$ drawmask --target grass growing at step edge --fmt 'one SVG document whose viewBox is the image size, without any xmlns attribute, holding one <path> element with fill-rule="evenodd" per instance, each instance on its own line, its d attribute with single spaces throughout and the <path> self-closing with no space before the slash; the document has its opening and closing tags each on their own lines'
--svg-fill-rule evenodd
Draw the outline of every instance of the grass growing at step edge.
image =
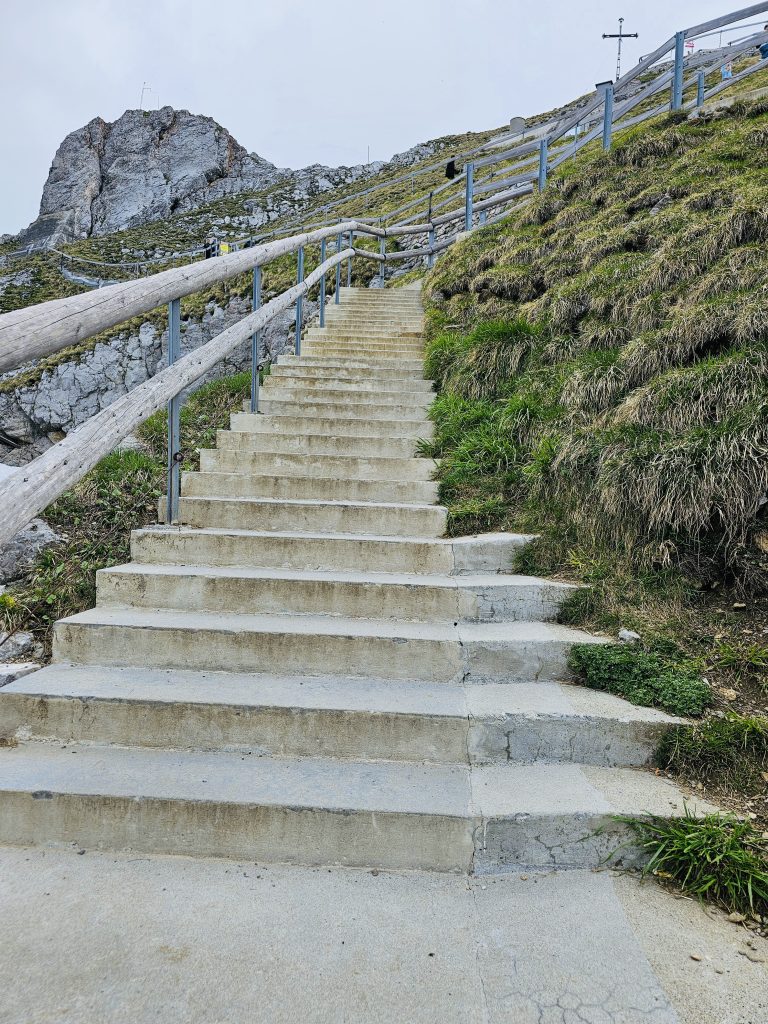
<svg viewBox="0 0 768 1024">
<path fill-rule="evenodd" d="M 663 738 L 654 760 L 659 766 L 693 780 L 747 793 L 761 793 L 768 782 L 768 718 L 727 713 L 720 717 L 712 717 L 700 723 L 672 731 Z"/>
<path fill-rule="evenodd" d="M 768 915 L 768 842 L 749 823 L 730 816 L 713 814 L 699 819 L 686 807 L 685 814 L 678 818 L 650 817 L 644 820 L 617 817 L 634 832 L 636 843 L 650 856 L 642 872 L 676 882 L 685 893 L 716 903 L 728 911 L 754 915 L 764 918 Z"/>
</svg>

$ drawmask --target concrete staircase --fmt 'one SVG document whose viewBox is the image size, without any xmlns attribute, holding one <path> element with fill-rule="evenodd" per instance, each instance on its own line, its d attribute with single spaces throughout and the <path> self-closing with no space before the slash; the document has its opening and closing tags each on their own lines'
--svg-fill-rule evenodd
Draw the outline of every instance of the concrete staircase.
<svg viewBox="0 0 768 1024">
<path fill-rule="evenodd" d="M 328 307 L 325 329 L 310 328 L 300 357 L 281 357 L 263 387 L 259 414 L 233 413 L 230 430 L 219 432 L 216 450 L 201 452 L 200 472 L 184 474 L 179 526 L 154 526 L 133 534 L 131 563 L 98 573 L 98 607 L 57 623 L 53 665 L 0 691 L 0 841 L 76 843 L 82 846 L 295 862 L 461 871 L 595 865 L 627 838 L 613 814 L 680 813 L 683 795 L 672 785 L 641 769 L 673 718 L 568 684 L 566 658 L 571 643 L 601 641 L 553 622 L 570 586 L 512 574 L 513 553 L 530 538 L 509 533 L 447 540 L 431 461 L 414 457 L 416 439 L 430 435 L 431 383 L 423 379 L 419 292 L 345 289 L 340 304 Z"/>
</svg>

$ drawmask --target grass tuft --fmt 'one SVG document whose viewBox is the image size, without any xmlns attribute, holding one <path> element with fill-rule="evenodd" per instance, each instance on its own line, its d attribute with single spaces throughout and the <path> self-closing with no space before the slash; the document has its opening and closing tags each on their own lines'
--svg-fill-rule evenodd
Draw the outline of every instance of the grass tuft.
<svg viewBox="0 0 768 1024">
<path fill-rule="evenodd" d="M 729 912 L 765 916 L 768 912 L 768 843 L 749 823 L 730 816 L 713 814 L 699 819 L 688 809 L 680 818 L 651 817 L 647 819 L 618 818 L 634 832 L 636 842 L 649 856 L 642 872 L 675 881 L 685 893 L 717 903 Z"/>
</svg>

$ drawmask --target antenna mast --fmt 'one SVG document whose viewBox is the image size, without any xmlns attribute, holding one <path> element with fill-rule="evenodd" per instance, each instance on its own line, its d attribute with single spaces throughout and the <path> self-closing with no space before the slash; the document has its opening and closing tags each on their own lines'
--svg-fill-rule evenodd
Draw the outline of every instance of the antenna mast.
<svg viewBox="0 0 768 1024">
<path fill-rule="evenodd" d="M 611 34 L 602 33 L 602 38 L 618 39 L 617 57 L 616 82 L 621 78 L 621 67 L 622 45 L 623 40 L 627 38 L 639 38 L 638 33 L 624 33 L 623 29 L 624 17 L 619 17 L 619 32 Z"/>
</svg>

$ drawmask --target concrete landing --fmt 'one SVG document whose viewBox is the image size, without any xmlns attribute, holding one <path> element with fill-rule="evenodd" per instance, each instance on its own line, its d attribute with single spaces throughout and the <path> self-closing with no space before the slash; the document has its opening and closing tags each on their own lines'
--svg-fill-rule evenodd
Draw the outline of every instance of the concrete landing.
<svg viewBox="0 0 768 1024">
<path fill-rule="evenodd" d="M 426 874 L 295 868 L 180 858 L 122 856 L 0 846 L 0 914 L 4 923 L 0 955 L 0 1023 L 8 1024 L 340 1024 L 762 1024 L 768 1017 L 768 969 L 743 956 L 745 932 L 721 919 L 713 920 L 696 903 L 674 899 L 651 883 L 641 886 L 632 878 L 580 871 L 477 879 Z"/>
</svg>

